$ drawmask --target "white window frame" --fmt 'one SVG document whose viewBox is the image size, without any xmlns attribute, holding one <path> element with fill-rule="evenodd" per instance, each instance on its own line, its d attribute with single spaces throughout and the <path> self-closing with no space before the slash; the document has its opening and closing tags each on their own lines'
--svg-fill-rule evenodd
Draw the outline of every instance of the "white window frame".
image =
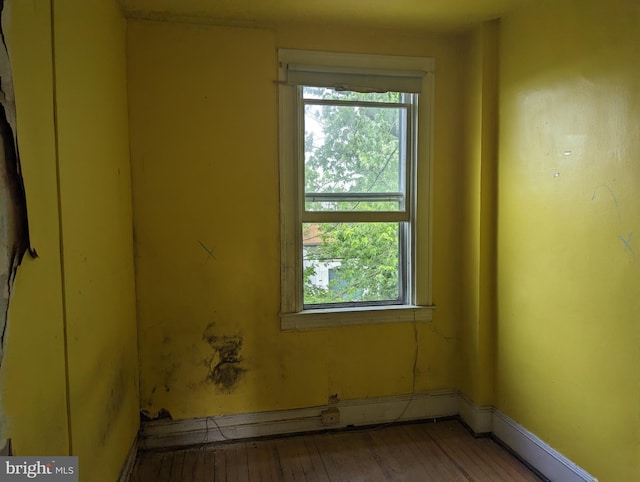
<svg viewBox="0 0 640 482">
<path fill-rule="evenodd" d="M 433 112 L 434 64 L 433 58 L 396 56 L 388 56 L 280 49 L 278 53 L 279 67 L 279 145 L 281 241 L 281 329 L 305 329 L 360 324 L 399 322 L 426 322 L 432 319 L 433 306 L 431 296 L 431 230 L 431 193 L 432 171 L 431 167 Z M 297 128 L 297 86 L 287 83 L 287 66 L 291 64 L 310 65 L 325 71 L 352 69 L 360 71 L 388 73 L 393 76 L 395 72 L 424 72 L 417 115 L 418 128 L 417 137 L 417 148 L 413 167 L 413 196 L 408 201 L 412 202 L 412 237 L 409 249 L 408 304 L 397 304 L 315 309 L 303 309 L 301 217 L 304 203 L 300 201 L 303 190 L 303 174 L 299 162 Z"/>
</svg>

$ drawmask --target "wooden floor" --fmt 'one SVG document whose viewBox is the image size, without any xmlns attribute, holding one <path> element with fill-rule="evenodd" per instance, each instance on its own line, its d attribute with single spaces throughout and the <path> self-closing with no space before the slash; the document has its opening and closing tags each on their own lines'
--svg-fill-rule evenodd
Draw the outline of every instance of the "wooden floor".
<svg viewBox="0 0 640 482">
<path fill-rule="evenodd" d="M 138 457 L 132 482 L 275 481 L 404 481 L 410 482 L 433 481 L 441 482 L 460 481 L 540 481 L 535 475 L 503 448 L 489 438 L 476 439 L 456 420 L 433 423 L 394 425 L 383 428 L 332 432 L 253 441 L 245 441 L 204 446 L 187 450 L 142 452 Z"/>
</svg>

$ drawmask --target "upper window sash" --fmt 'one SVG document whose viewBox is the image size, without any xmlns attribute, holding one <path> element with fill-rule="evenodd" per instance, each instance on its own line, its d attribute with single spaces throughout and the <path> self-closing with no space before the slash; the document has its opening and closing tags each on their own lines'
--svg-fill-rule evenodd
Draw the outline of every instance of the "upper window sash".
<svg viewBox="0 0 640 482">
<path fill-rule="evenodd" d="M 412 168 L 416 138 L 415 121 L 418 98 L 418 94 L 402 93 L 398 102 L 357 100 L 349 99 L 321 99 L 304 96 L 303 86 L 296 86 L 297 95 L 299 139 L 305 139 L 306 131 L 306 106 L 343 106 L 351 108 L 370 108 L 395 109 L 399 110 L 399 129 L 403 134 L 400 139 L 398 156 L 400 161 L 398 174 L 399 178 L 398 190 L 388 190 L 335 192 L 331 189 L 318 191 L 307 191 L 304 176 L 304 150 L 302 145 L 299 146 L 299 155 L 301 182 L 302 188 L 299 192 L 302 209 L 301 221 L 305 222 L 387 222 L 391 221 L 406 222 L 411 221 L 411 203 L 413 170 Z M 389 205 L 380 210 L 356 209 L 342 210 L 337 207 L 338 203 L 357 203 L 376 202 L 388 202 Z M 332 213 L 325 217 L 317 213 Z M 331 202 L 336 203 L 332 207 Z"/>
</svg>

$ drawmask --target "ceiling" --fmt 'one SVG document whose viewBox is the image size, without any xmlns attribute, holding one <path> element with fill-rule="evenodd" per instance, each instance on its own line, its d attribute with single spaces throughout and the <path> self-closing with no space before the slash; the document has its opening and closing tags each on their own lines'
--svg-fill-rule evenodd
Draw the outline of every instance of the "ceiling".
<svg viewBox="0 0 640 482">
<path fill-rule="evenodd" d="M 524 2 L 534 0 L 119 0 L 126 14 L 131 17 L 165 20 L 171 19 L 193 21 L 205 23 L 247 26 L 269 26 L 287 23 L 303 23 L 353 25 L 389 28 L 433 29 L 459 29 L 474 23 L 498 17 L 507 11 Z"/>
</svg>

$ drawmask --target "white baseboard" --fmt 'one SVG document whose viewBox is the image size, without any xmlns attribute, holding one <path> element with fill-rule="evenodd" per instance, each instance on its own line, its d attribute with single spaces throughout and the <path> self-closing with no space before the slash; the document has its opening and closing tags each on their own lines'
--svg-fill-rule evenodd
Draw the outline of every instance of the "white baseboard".
<svg viewBox="0 0 640 482">
<path fill-rule="evenodd" d="M 342 401 L 330 406 L 340 409 L 340 423 L 328 426 L 321 423 L 321 412 L 329 406 L 321 406 L 297 409 L 175 420 L 160 420 L 143 423 L 140 434 L 140 447 L 146 449 L 192 445 L 229 440 L 293 433 L 297 433 L 358 426 L 362 426 L 404 421 L 454 416 L 458 414 L 458 402 L 459 396 L 457 391 L 438 391 L 395 396 Z"/>
<path fill-rule="evenodd" d="M 568 482 L 597 482 L 596 478 L 591 475 L 503 413 L 493 407 L 479 407 L 463 394 L 459 395 L 459 417 L 477 434 L 491 434 L 496 437 L 528 464 L 551 481 Z"/>
<path fill-rule="evenodd" d="M 175 420 L 160 420 L 143 423 L 139 438 L 140 449 L 167 448 L 273 435 L 308 432 L 357 426 L 364 426 L 414 420 L 424 420 L 458 415 L 476 434 L 492 434 L 505 444 L 532 467 L 552 481 L 571 482 L 598 482 L 595 478 L 523 427 L 495 408 L 477 406 L 470 399 L 456 391 L 447 390 L 394 396 L 343 401 L 330 405 L 339 409 L 340 423 L 328 426 L 321 423 L 321 412 L 329 406 L 321 406 L 297 409 Z"/>
<path fill-rule="evenodd" d="M 460 394 L 459 399 L 459 415 L 463 422 L 467 424 L 476 435 L 489 434 L 492 432 L 492 427 L 493 407 L 483 407 L 476 405 L 468 398 L 464 394 Z"/>
<path fill-rule="evenodd" d="M 597 479 L 571 461 L 532 433 L 498 410 L 493 409 L 493 435 L 503 442 L 524 460 L 546 477 L 552 481 L 573 482 L 597 482 Z"/>
</svg>

